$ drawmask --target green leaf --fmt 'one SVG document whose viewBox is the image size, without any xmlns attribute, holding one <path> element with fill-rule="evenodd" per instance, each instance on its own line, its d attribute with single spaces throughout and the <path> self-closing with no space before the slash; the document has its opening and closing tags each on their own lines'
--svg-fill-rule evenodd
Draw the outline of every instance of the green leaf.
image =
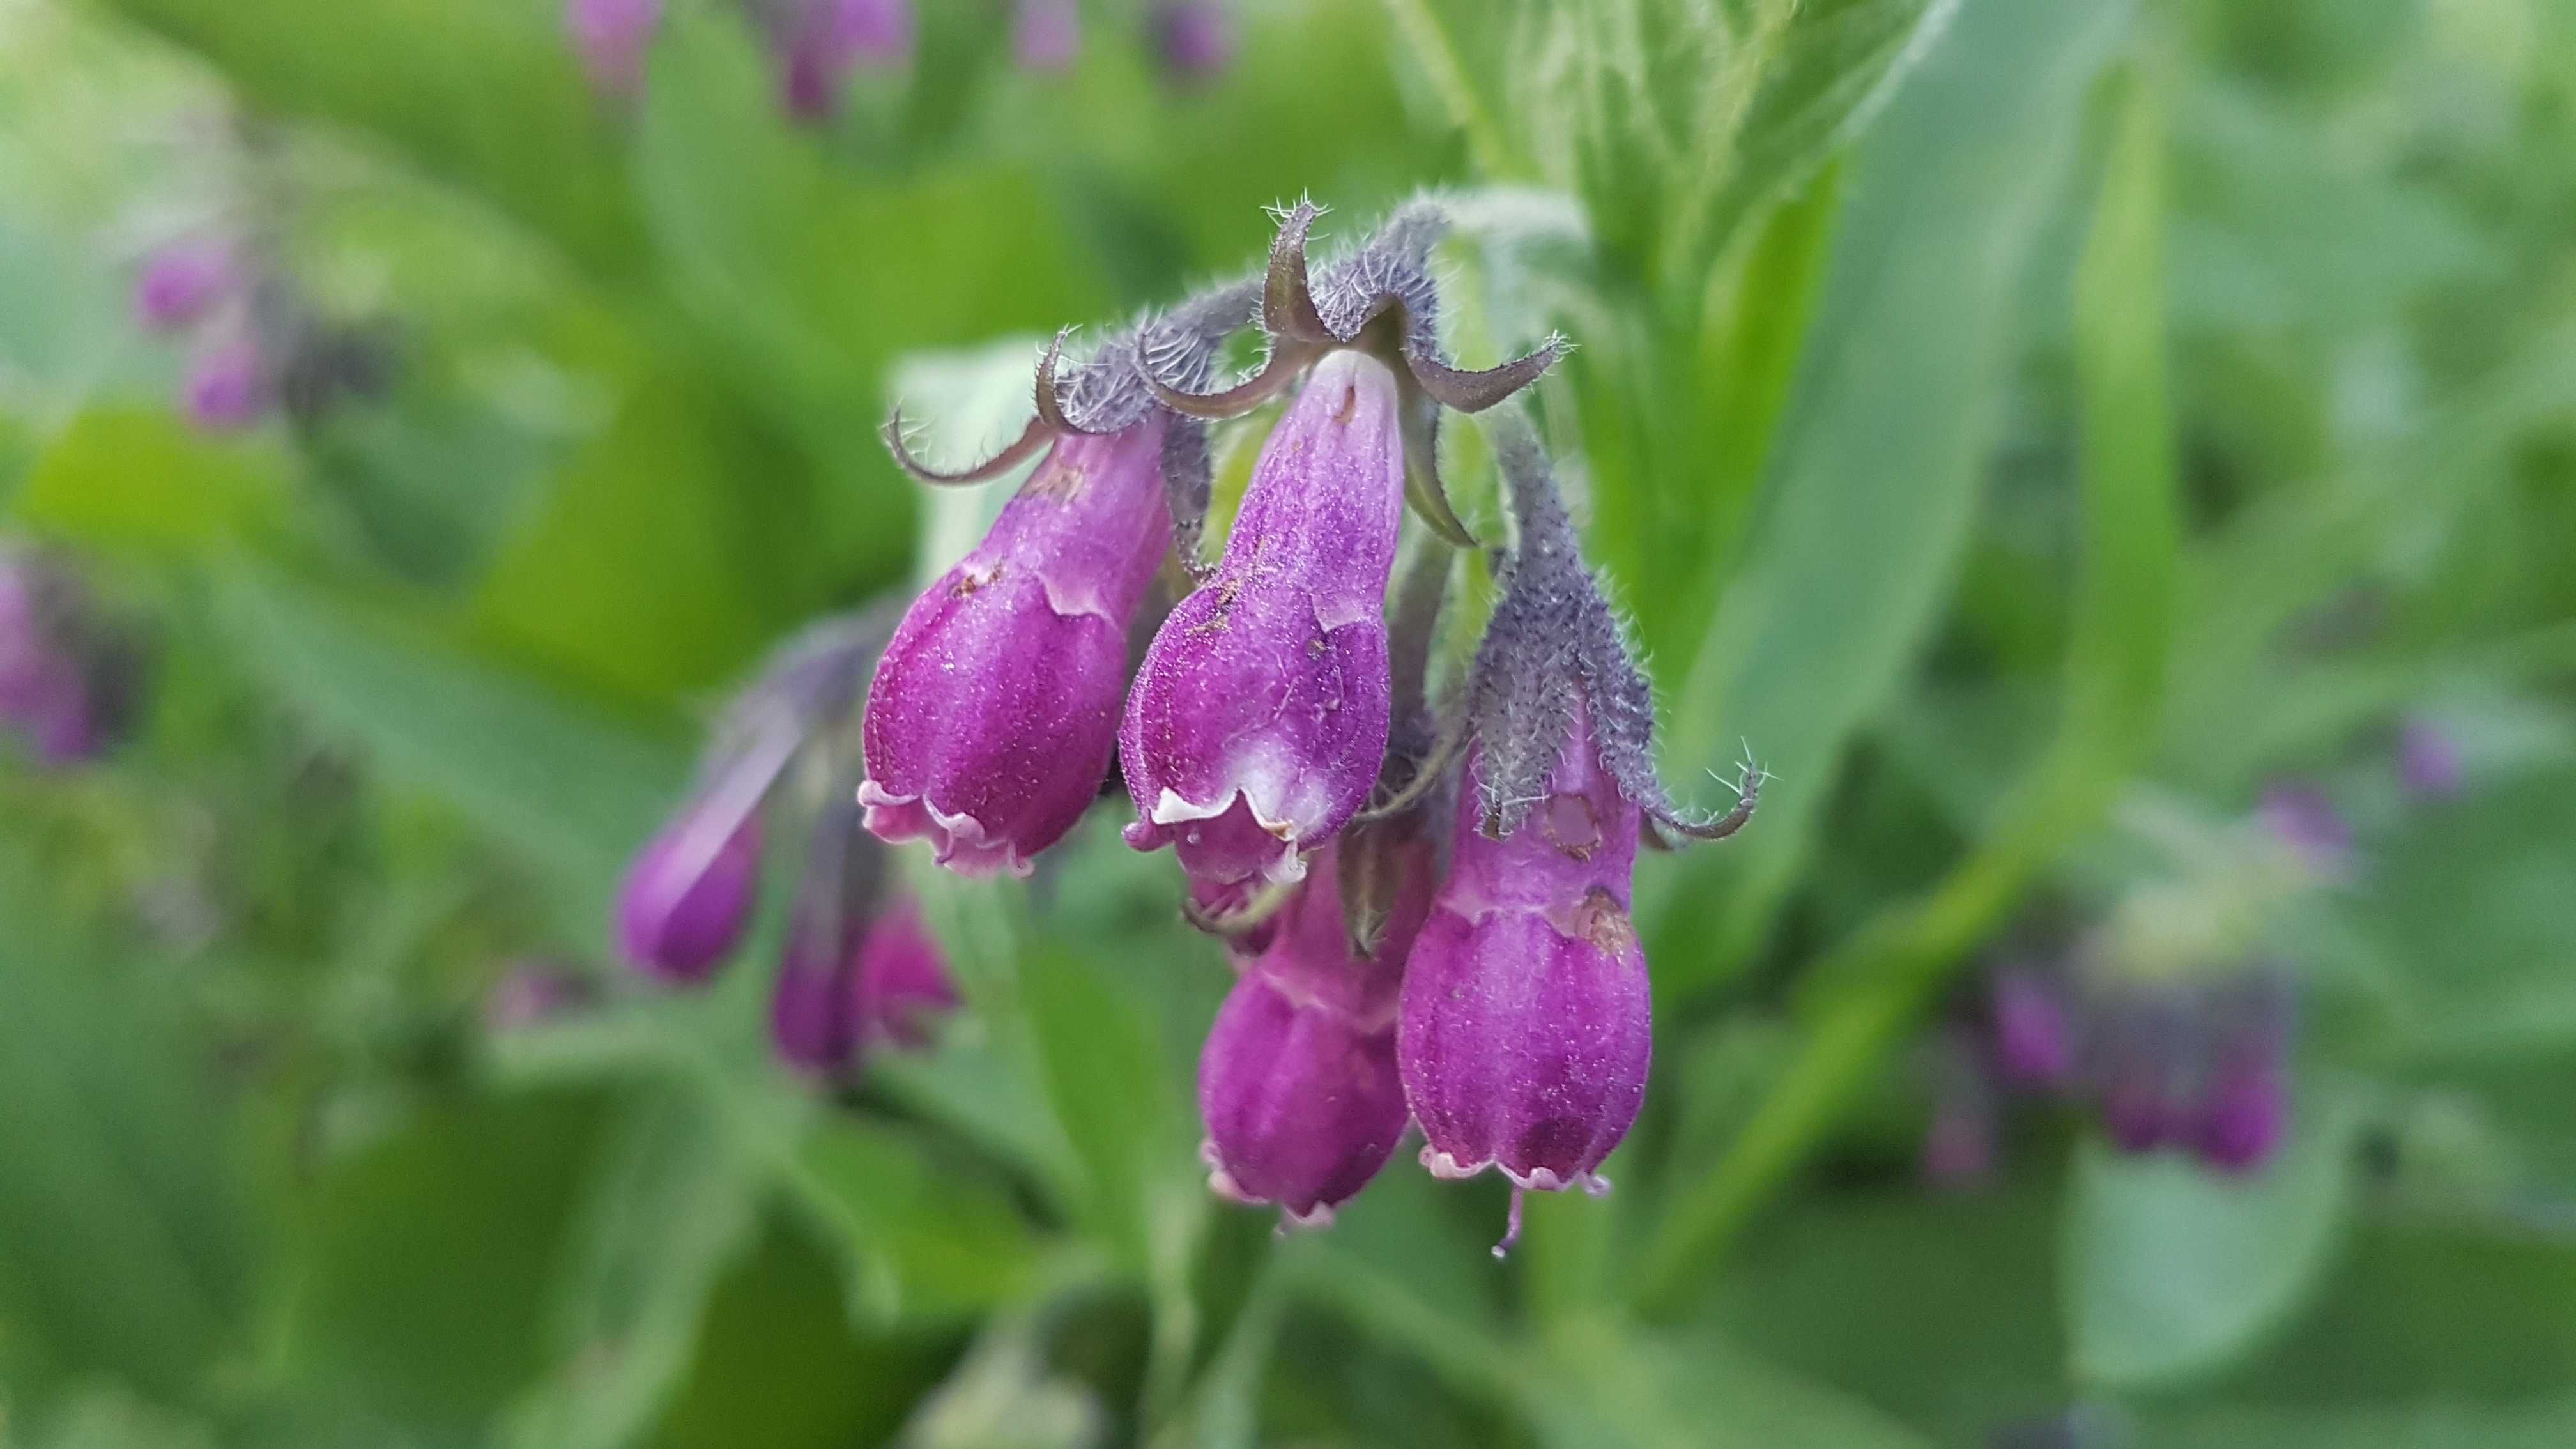
<svg viewBox="0 0 2576 1449">
<path fill-rule="evenodd" d="M 293 463 L 276 449 L 261 444 L 215 440 L 193 431 L 166 407 L 97 407 L 78 414 L 44 446 L 13 505 L 16 519 L 40 532 L 78 543 L 166 558 L 211 549 L 259 531 L 284 516 Z"/>
<path fill-rule="evenodd" d="M 209 59 L 263 111 L 331 122 L 377 137 L 424 172 L 481 197 L 551 241 L 596 278 L 626 277 L 645 259 L 641 233 L 618 161 L 619 125 L 583 83 L 555 7 L 510 0 L 417 0 L 352 7 L 323 0 L 243 0 L 210 7 L 190 0 L 108 0 L 114 9 Z"/>
<path fill-rule="evenodd" d="M 58 1376 L 107 1375 L 164 1404 L 187 1404 L 205 1388 L 208 1372 L 224 1355 L 242 1349 L 254 1261 L 244 1187 L 224 1155 L 235 1125 L 212 1064 L 171 1011 L 173 986 L 156 963 L 106 957 L 63 936 L 16 847 L 0 864 L 0 1062 L 0 1279 L 0 1364 L 19 1390 L 47 1390 Z"/>
<path fill-rule="evenodd" d="M 1899 97 L 1852 165 L 1849 197 L 1816 327 L 1773 461 L 1771 511 L 1747 570 L 1727 591 L 1707 644 L 1677 694 L 1667 755 L 1686 779 L 1727 763 L 1746 745 L 1774 775 L 1755 826 L 1724 847 L 1692 853 L 1645 883 L 1661 990 L 1678 997 L 1735 967 L 1766 932 L 1773 910 L 1805 858 L 1849 738 L 1889 701 L 1947 597 L 1979 498 L 1980 464 L 1992 437 L 2021 262 L 2067 170 L 2081 102 L 2119 32 L 2124 5 L 2001 0 L 1970 9 Z"/>
<path fill-rule="evenodd" d="M 1561 1446 L 1659 1446 L 1689 1444 L 1721 1449 L 1927 1449 L 1930 1442 L 1869 1406 L 1754 1356 L 1725 1338 L 1706 1333 L 1677 1337 L 1615 1328 L 1603 1320 L 1577 1320 L 1552 1326 L 1548 1340 L 1551 1368 L 1563 1378 L 1532 1393 L 1530 1407 L 1544 1443 Z"/>
<path fill-rule="evenodd" d="M 461 655 L 435 635 L 271 574 L 247 568 L 225 575 L 220 601 L 223 620 L 249 661 L 323 733 L 363 752 L 398 780 L 444 800 L 552 874 L 577 897 L 573 914 L 601 922 L 627 854 L 649 835 L 685 777 L 685 757 L 667 743 L 600 716 L 532 681 Z"/>
<path fill-rule="evenodd" d="M 550 1341 L 557 1365 L 507 1412 L 498 1442 L 535 1449 L 611 1449 L 631 1442 L 660 1415 L 696 1349 L 699 1322 L 719 1278 L 746 1245 L 755 1218 L 752 1178 L 708 1105 L 682 1090 L 667 1088 L 639 1095 L 611 1128 L 602 1163 L 569 1238 L 573 1256 L 559 1282 Z"/>
<path fill-rule="evenodd" d="M 286 1335 L 286 1359 L 314 1382 L 349 1392 L 385 1414 L 453 1431 L 482 1426 L 501 1404 L 536 1378 L 547 1357 L 548 1285 L 581 1248 L 572 1239 L 605 1115 L 598 1097 L 556 1093 L 444 1104 L 423 1111 L 392 1136 L 329 1166 L 313 1194 Z"/>
<path fill-rule="evenodd" d="M 2280 1327 L 2308 1299 L 2331 1261 L 2351 1194 L 2352 1150 L 2360 1114 L 2342 1098 L 2311 1090 L 2290 1144 L 2257 1178 L 2235 1181 L 2175 1155 L 2123 1156 L 2089 1137 L 2078 1150 L 2065 1214 L 2063 1286 L 2071 1372 L 2082 1383 L 2106 1389 L 2137 1389 L 2168 1384 L 2222 1366 Z"/>
<path fill-rule="evenodd" d="M 957 1318 L 983 1312 L 1022 1296 L 1037 1280 L 1039 1242 L 1000 1184 L 948 1161 L 919 1135 L 851 1118 L 834 1117 L 819 1125 L 798 1149 L 793 1181 L 801 1202 L 859 1262 L 861 1297 L 881 1320 Z"/>
<path fill-rule="evenodd" d="M 2138 1449 L 2556 1449 L 2576 1439 L 2576 1400 L 2562 1397 L 2514 1405 L 2467 1404 L 2440 1400 L 2390 1407 L 2181 1407 L 2148 1414 L 2130 1442 Z"/>
</svg>

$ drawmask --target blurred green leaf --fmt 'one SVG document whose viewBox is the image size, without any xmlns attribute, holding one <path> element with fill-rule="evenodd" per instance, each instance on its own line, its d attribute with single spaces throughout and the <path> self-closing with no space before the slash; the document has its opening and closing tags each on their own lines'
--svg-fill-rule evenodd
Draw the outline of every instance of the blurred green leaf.
<svg viewBox="0 0 2576 1449">
<path fill-rule="evenodd" d="M 9 923 L 0 950 L 0 1187 L 0 1364 L 30 1406 L 63 1377 L 109 1375 L 164 1404 L 189 1404 L 209 1388 L 208 1376 L 224 1355 L 241 1350 L 253 1293 L 254 1241 L 241 1182 L 225 1151 L 235 1140 L 234 1114 L 205 1050 L 175 1014 L 165 966 L 84 948 L 54 922 L 15 842 L 0 860 L 0 917 Z"/>
<path fill-rule="evenodd" d="M 1723 1338 L 1704 1333 L 1681 1337 L 1615 1330 L 1600 1320 L 1577 1320 L 1550 1326 L 1551 1365 L 1566 1377 L 1560 1391 L 1542 1381 L 1531 1395 L 1529 1405 L 1544 1442 L 1560 1446 L 1635 1446 L 1646 1449 L 1689 1444 L 1722 1449 L 1926 1449 L 1929 1442 L 1890 1418 L 1833 1390 L 1762 1360 Z"/>
<path fill-rule="evenodd" d="M 863 1266 L 862 1291 L 879 1317 L 934 1320 L 983 1312 L 1013 1300 L 1033 1286 L 1039 1265 L 1039 1243 L 1001 1185 L 951 1163 L 918 1135 L 852 1118 L 832 1117 L 815 1129 L 799 1148 L 794 1179 L 803 1205 L 838 1235 Z"/>
<path fill-rule="evenodd" d="M 609 1449 L 634 1441 L 663 1411 L 696 1347 L 700 1319 L 719 1279 L 745 1246 L 755 1219 L 752 1181 L 720 1118 L 687 1093 L 669 1088 L 637 1097 L 609 1129 L 601 1166 L 569 1234 L 570 1261 L 558 1280 L 550 1343 L 557 1365 L 508 1411 L 498 1442 L 533 1449 Z"/>
<path fill-rule="evenodd" d="M 2255 1178 L 2235 1181 L 2175 1155 L 2121 1156 L 2091 1137 L 2078 1146 L 2066 1210 L 2063 1277 L 2071 1374 L 2080 1382 L 2109 1390 L 2163 1386 L 2227 1363 L 2268 1332 L 2276 1332 L 2311 1294 L 2330 1264 L 2350 1198 L 2353 1142 L 2360 1120 L 2348 1101 L 2311 1089 L 2288 1147 Z"/>
<path fill-rule="evenodd" d="M 1748 571 L 1729 588 L 1706 647 L 1676 696 L 1667 756 L 1691 776 L 1729 760 L 1746 742 L 1774 775 L 1757 825 L 1726 847 L 1694 853 L 1649 881 L 1660 990 L 1677 999 L 1738 965 L 1761 937 L 1807 851 L 1849 736 L 1887 702 L 1944 599 L 1973 515 L 2003 367 L 2019 261 L 2064 176 L 2078 108 L 2120 29 L 2122 5 L 2001 2 L 1971 8 L 1903 92 L 1852 168 L 1848 204 L 1809 351 L 1772 465 L 1775 503 Z"/>
<path fill-rule="evenodd" d="M 2369 1408 L 2294 1408 L 2188 1407 L 2147 1414 L 2131 1441 L 2140 1449 L 2556 1449 L 2576 1438 L 2576 1401 L 2561 1398 L 2516 1405 L 2487 1405 L 2434 1401 L 2412 1406 Z"/>
<path fill-rule="evenodd" d="M 545 1363 L 549 1286 L 563 1264 L 588 1247 L 572 1238 L 601 1139 L 605 1103 L 598 1096 L 555 1093 L 440 1104 L 424 1110 L 391 1136 L 327 1167 L 306 1207 L 286 1357 L 316 1383 L 356 1393 L 379 1410 L 454 1433 L 480 1428 L 500 1405 L 535 1379 Z"/>
<path fill-rule="evenodd" d="M 485 200 L 547 238 L 597 279 L 627 278 L 644 258 L 640 232 L 617 159 L 619 119 L 592 94 L 579 74 L 555 7 L 512 0 L 406 0 L 349 7 L 324 0 L 235 0 L 213 7 L 190 0 L 105 0 L 111 7 L 207 58 L 252 100 L 273 113 L 334 123 L 377 138 L 410 164 Z"/>
<path fill-rule="evenodd" d="M 319 731 L 365 753 L 397 778 L 446 801 L 551 873 L 574 898 L 573 916 L 605 922 L 608 899 L 627 855 L 649 835 L 685 776 L 684 758 L 663 741 L 587 711 L 538 683 L 462 656 L 436 636 L 273 574 L 246 567 L 226 575 L 220 598 L 224 621 L 248 658 Z"/>
<path fill-rule="evenodd" d="M 293 463 L 267 444 L 217 440 L 193 431 L 166 407 L 97 407 L 78 414 L 44 445 L 11 509 L 17 520 L 38 531 L 81 544 L 170 558 L 222 548 L 281 520 Z"/>
</svg>

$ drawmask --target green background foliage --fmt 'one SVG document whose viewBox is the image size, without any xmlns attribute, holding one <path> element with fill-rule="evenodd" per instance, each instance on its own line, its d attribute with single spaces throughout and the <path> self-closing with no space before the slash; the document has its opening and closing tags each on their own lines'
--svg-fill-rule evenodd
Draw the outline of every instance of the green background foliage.
<svg viewBox="0 0 2576 1449">
<path fill-rule="evenodd" d="M 1061 78 L 1013 70 L 1000 0 L 925 0 L 916 64 L 859 81 L 831 127 L 783 123 L 756 36 L 725 3 L 675 3 L 635 106 L 587 90 L 548 0 L 0 0 L 0 527 L 63 548 L 154 641 L 152 709 L 124 750 L 74 772 L 0 758 L 0 1445 L 73 1446 L 1608 1445 L 1975 1446 L 2001 1425 L 2079 1409 L 2086 1443 L 2413 1449 L 2576 1442 L 2576 101 L 2576 11 L 2557 0 L 1243 0 L 1240 63 L 1196 87 L 1157 73 L 1137 3 L 1088 4 L 1084 60 Z M 1422 188 L 1446 189 L 1462 225 L 1443 253 L 1455 350 L 1483 366 L 1562 329 L 1578 346 L 1536 394 L 1612 592 L 1659 681 L 1667 772 L 1705 804 L 1747 749 L 1775 778 L 1741 839 L 1644 863 L 1638 901 L 1657 986 L 1657 1078 L 1608 1200 L 1534 1200 L 1522 1250 L 1498 1266 L 1499 1186 L 1433 1183 L 1401 1156 L 1328 1233 L 1283 1236 L 1203 1189 L 1192 1088 L 1196 1047 L 1228 978 L 1216 949 L 1178 924 L 1170 863 L 1125 851 L 1104 808 L 1037 884 L 951 882 L 906 856 L 971 1005 L 939 1042 L 827 1100 L 767 1059 L 764 972 L 775 920 L 707 992 L 659 995 L 614 962 L 605 927 L 619 869 L 683 788 L 705 720 L 765 647 L 815 614 L 901 590 L 960 550 L 999 497 L 916 492 L 874 436 L 895 398 L 955 458 L 1015 428 L 1035 338 L 1163 302 L 1260 256 L 1271 204 L 1313 194 L 1341 239 Z M 2112 1153 L 2083 1121 L 2035 1113 L 1976 1192 L 1923 1185 L 1921 1042 L 1971 973 L 2035 917 L 2108 922 L 2148 958 L 2208 955 L 2203 915 L 2305 980 L 2294 1141 L 2252 1181 Z M 180 359 L 125 311 L 144 245 L 212 215 L 256 222 L 321 306 L 399 328 L 396 388 L 303 428 L 203 435 L 170 404 Z M 2246 811 L 2269 779 L 2324 784 L 2359 834 L 2347 878 L 2288 896 L 2249 886 Z M 593 983 L 583 1010 L 502 1032 L 480 1006 L 514 962 L 544 958 Z M 2410 804 L 2389 759 L 2406 716 L 2461 742 L 2467 792 Z M 1444 465 L 1471 524 L 1496 519 L 1480 439 L 1453 425 Z M 1220 437 L 1220 492 L 1247 469 L 1260 417 Z"/>
</svg>

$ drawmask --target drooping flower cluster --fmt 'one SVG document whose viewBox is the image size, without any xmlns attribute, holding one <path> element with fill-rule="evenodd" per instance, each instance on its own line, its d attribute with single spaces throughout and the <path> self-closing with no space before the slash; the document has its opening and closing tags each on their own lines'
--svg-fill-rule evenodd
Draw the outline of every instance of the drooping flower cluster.
<svg viewBox="0 0 2576 1449">
<path fill-rule="evenodd" d="M 635 856 L 619 894 L 616 925 L 620 947 L 638 968 L 668 985 L 703 983 L 738 948 L 756 909 L 765 843 L 763 818 L 788 780 L 809 763 L 826 781 L 795 895 L 772 995 L 771 1036 L 782 1061 L 820 1076 L 844 1071 L 870 1046 L 920 1044 L 932 1017 L 956 1004 L 944 960 L 922 925 L 918 905 L 887 884 L 883 848 L 864 831 L 850 778 L 834 766 L 838 742 L 883 637 L 882 622 L 871 614 L 824 619 L 782 648 L 732 708 L 688 801 Z"/>
<path fill-rule="evenodd" d="M 919 41 L 913 0 L 740 0 L 746 19 L 765 37 L 774 71 L 780 110 L 793 121 L 810 125 L 826 124 L 838 115 L 853 78 L 864 71 L 895 71 L 911 64 Z M 611 101 L 631 102 L 643 88 L 650 49 L 664 22 L 664 0 L 566 0 L 563 23 L 575 57 L 595 91 Z M 1183 82 L 1206 79 L 1230 65 L 1236 47 L 1232 17 L 1225 0 L 1168 0 L 1154 8 L 1149 21 L 1155 55 L 1170 76 Z M 1082 54 L 1080 0 L 1015 0 L 1008 29 L 1009 54 L 1018 69 L 1035 76 L 1056 76 L 1072 69 Z"/>
<path fill-rule="evenodd" d="M 888 840 L 928 839 L 941 863 L 966 875 L 1021 872 L 1069 831 L 1116 762 L 1136 816 L 1125 837 L 1139 851 L 1171 846 L 1187 879 L 1187 916 L 1232 940 L 1240 979 L 1211 1032 L 1200 1075 L 1213 1184 L 1231 1197 L 1280 1203 L 1292 1221 L 1320 1222 L 1378 1171 L 1410 1120 L 1425 1131 L 1424 1165 L 1446 1177 L 1496 1168 L 1520 1191 L 1589 1187 L 1640 1109 L 1651 1053 L 1646 965 L 1630 915 L 1630 878 L 1641 839 L 1729 835 L 1752 814 L 1754 778 L 1724 818 L 1693 817 L 1674 805 L 1653 772 L 1651 694 L 1589 569 L 1536 437 L 1507 412 L 1492 430 L 1516 538 L 1496 559 L 1502 592 L 1479 649 L 1438 711 L 1426 704 L 1432 631 L 1465 529 L 1449 507 L 1436 462 L 1440 414 L 1488 410 L 1542 375 L 1562 348 L 1554 342 L 1489 372 L 1457 370 L 1441 351 L 1431 253 L 1447 222 L 1436 204 L 1418 203 L 1329 267 L 1309 268 L 1310 203 L 1288 211 L 1261 281 L 1215 289 L 1115 336 L 1069 370 L 1060 338 L 1038 367 L 1035 420 L 997 457 L 963 473 L 932 473 L 888 430 L 899 459 L 932 482 L 973 483 L 1039 459 L 986 538 L 914 603 L 879 666 L 865 727 L 868 827 Z M 1197 557 L 1209 486 L 1206 426 L 1285 396 L 1215 563 Z M 1130 669 L 1126 642 L 1169 555 L 1190 583 Z M 1215 387 L 1218 348 L 1257 323 L 1269 353 L 1248 379 Z M 1390 618 L 1389 588 L 1407 546 L 1415 557 Z M 1424 525 L 1407 545 L 1407 503 Z"/>
<path fill-rule="evenodd" d="M 29 546 L 0 540 L 0 734 L 9 735 L 38 764 L 56 768 L 94 759 L 112 746 L 130 725 L 141 677 L 141 659 L 130 638 L 107 617 L 70 566 Z"/>
</svg>

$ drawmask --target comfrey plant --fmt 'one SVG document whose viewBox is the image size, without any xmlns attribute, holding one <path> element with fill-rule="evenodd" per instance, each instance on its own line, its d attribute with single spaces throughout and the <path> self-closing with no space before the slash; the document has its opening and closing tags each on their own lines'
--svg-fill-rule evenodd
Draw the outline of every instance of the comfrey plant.
<svg viewBox="0 0 2576 1449">
<path fill-rule="evenodd" d="M 105 615 L 80 577 L 62 560 L 14 540 L 0 539 L 0 731 L 41 767 L 65 767 L 93 760 L 111 748 L 131 727 L 142 675 L 142 657 L 128 633 Z"/>
<path fill-rule="evenodd" d="M 847 1071 L 870 1046 L 922 1044 L 931 1018 L 957 1004 L 942 956 L 922 925 L 917 906 L 887 881 L 883 848 L 864 831 L 849 776 L 838 766 L 842 734 L 884 636 L 882 619 L 872 613 L 825 618 L 782 647 L 728 711 L 689 799 L 631 863 L 617 903 L 617 931 L 623 952 L 640 970 L 668 985 L 705 982 L 740 944 L 756 908 L 765 842 L 762 816 L 794 775 L 811 772 L 823 781 L 772 993 L 771 1033 L 779 1057 L 793 1068 L 824 1077 Z"/>
<path fill-rule="evenodd" d="M 1436 462 L 1441 416 L 1490 410 L 1541 377 L 1564 348 L 1557 340 L 1488 372 L 1457 369 L 1442 352 L 1432 250 L 1448 223 L 1437 203 L 1419 202 L 1329 266 L 1309 265 L 1310 202 L 1287 211 L 1261 280 L 1215 288 L 1113 336 L 1073 367 L 1060 337 L 1037 368 L 1035 420 L 992 460 L 959 473 L 929 470 L 887 429 L 898 459 L 929 482 L 967 484 L 1040 460 L 982 542 L 913 604 L 879 664 L 865 726 L 867 826 L 887 840 L 929 840 L 940 863 L 967 876 L 1029 871 L 1102 790 L 1113 754 L 1136 816 L 1124 837 L 1137 850 L 1172 848 L 1187 879 L 1186 916 L 1231 940 L 1239 979 L 1208 1040 L 1199 1080 L 1214 1187 L 1317 1224 L 1383 1166 L 1410 1120 L 1428 1137 L 1421 1160 L 1441 1177 L 1498 1169 L 1519 1192 L 1602 1187 L 1596 1170 L 1636 1119 L 1651 1055 L 1646 963 L 1628 912 L 1638 845 L 1728 836 L 1752 816 L 1759 773 L 1749 770 L 1732 811 L 1710 818 L 1677 808 L 1653 771 L 1651 690 L 1590 570 L 1537 438 L 1506 408 L 1492 428 L 1514 539 L 1493 555 L 1501 598 L 1442 709 L 1426 706 L 1433 626 L 1458 552 L 1474 542 L 1449 505 Z M 1284 398 L 1215 563 L 1198 557 L 1209 492 L 1207 428 Z M 1131 668 L 1127 641 L 1172 556 L 1188 585 Z M 1217 385 L 1218 350 L 1243 328 L 1258 328 L 1268 353 L 1248 378 Z M 1415 560 L 1388 609 L 1410 504 Z"/>
</svg>

